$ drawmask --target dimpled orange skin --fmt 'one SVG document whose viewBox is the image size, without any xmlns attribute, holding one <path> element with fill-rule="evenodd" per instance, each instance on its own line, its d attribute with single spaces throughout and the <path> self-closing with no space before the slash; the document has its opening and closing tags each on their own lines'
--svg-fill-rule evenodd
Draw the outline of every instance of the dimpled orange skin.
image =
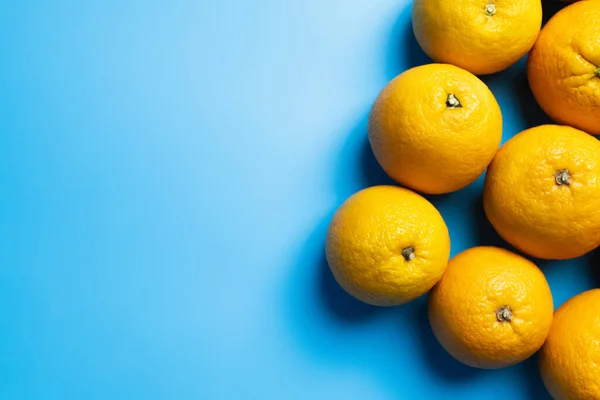
<svg viewBox="0 0 600 400">
<path fill-rule="evenodd" d="M 530 86 L 537 101 L 545 112 L 557 122 L 575 127 L 592 134 L 600 134 L 600 0 L 583 0 L 568 6 L 553 16 L 543 29 L 528 59 L 527 73 Z"/>
<path fill-rule="evenodd" d="M 567 126 L 545 125 L 524 131 L 512 138 L 501 148 L 489 167 L 484 186 L 483 198 L 486 215 L 498 233 L 507 241 L 520 250 L 535 257 L 547 259 L 566 259 L 580 256 L 596 248 L 600 243 L 600 141 L 582 131 Z M 568 171 L 570 184 L 557 184 L 557 174 L 564 170 Z"/>
<path fill-rule="evenodd" d="M 551 326 L 553 317 L 553 302 L 551 292 L 543 273 L 533 263 L 522 257 L 506 250 L 493 247 L 477 247 L 465 251 L 452 258 L 443 277 L 430 293 L 428 307 L 430 324 L 435 335 L 443 347 L 456 359 L 469 366 L 486 369 L 496 369 L 516 364 L 530 357 L 543 345 Z M 502 315 L 502 309 L 510 315 Z"/>
<path fill-rule="evenodd" d="M 450 240 L 448 230 L 442 217 L 433 205 L 424 198 L 408 189 L 392 186 L 375 186 L 361 191 L 350 197 L 336 212 L 330 224 L 326 241 L 326 254 L 329 265 L 337 282 L 350 294 L 366 303 L 379 306 L 390 306 L 403 304 L 427 292 L 441 277 L 447 265 L 450 251 Z M 414 259 L 410 259 L 411 248 Z"/>
<path fill-rule="evenodd" d="M 413 68 L 399 75 L 384 88 L 373 105 L 369 119 L 369 140 L 376 158 L 388 175 L 401 184 L 423 193 L 438 194 L 456 191 L 472 183 L 483 173 L 498 149 L 502 134 L 502 117 L 498 103 L 486 85 L 474 75 L 455 66 L 444 64 L 431 64 Z M 460 107 L 451 108 L 448 103 L 450 94 L 460 103 Z"/>
<path fill-rule="evenodd" d="M 598 312 L 600 308 L 600 289 L 595 289 L 578 295 L 564 303 L 556 312 L 551 330 L 546 342 L 540 352 L 540 367 L 542 378 L 547 389 L 555 400 L 600 400 L 600 316 Z"/>
<path fill-rule="evenodd" d="M 478 75 L 495 73 L 505 69 L 514 64 L 532 48 L 540 31 L 542 20 L 542 5 L 540 0 L 414 0 L 412 12 L 413 31 L 418 42 L 426 54 L 435 61 L 456 65 Z"/>
</svg>

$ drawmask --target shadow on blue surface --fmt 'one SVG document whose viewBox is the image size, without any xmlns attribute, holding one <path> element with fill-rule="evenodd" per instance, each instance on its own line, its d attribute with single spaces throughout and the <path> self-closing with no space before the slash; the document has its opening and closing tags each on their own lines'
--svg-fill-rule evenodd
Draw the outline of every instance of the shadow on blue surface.
<svg viewBox="0 0 600 400">
<path fill-rule="evenodd" d="M 600 249 L 595 249 L 589 256 L 589 265 L 590 275 L 591 281 L 597 286 L 595 287 L 600 287 Z"/>
<path fill-rule="evenodd" d="M 392 30 L 391 42 L 389 48 L 398 51 L 390 51 L 389 58 L 386 67 L 387 76 L 389 81 L 399 74 L 410 68 L 426 64 L 432 63 L 432 60 L 423 52 L 414 35 L 412 26 L 411 7 L 406 7 L 397 20 Z"/>
<path fill-rule="evenodd" d="M 480 192 L 476 198 L 476 202 L 473 208 L 472 206 L 473 219 L 476 225 L 477 241 L 479 246 L 494 246 L 504 248 L 508 250 L 515 251 L 507 242 L 503 240 L 490 223 L 485 214 L 483 202 L 483 196 Z"/>
<path fill-rule="evenodd" d="M 545 25 L 551 17 L 563 8 L 570 4 L 570 3 L 553 0 L 542 0 L 543 10 L 543 25 Z"/>
<path fill-rule="evenodd" d="M 539 372 L 538 363 L 538 356 L 536 353 L 533 357 L 513 367 L 504 370 L 508 372 L 514 371 L 514 373 L 523 377 L 527 384 L 528 395 L 531 400 L 552 400 L 544 385 Z"/>
<path fill-rule="evenodd" d="M 376 160 L 367 137 L 367 118 L 357 127 L 357 131 L 359 131 L 364 138 L 362 142 L 361 156 L 362 172 L 362 177 L 366 187 L 378 185 L 397 185 L 385 172 Z"/>
<path fill-rule="evenodd" d="M 523 120 L 525 121 L 528 127 L 533 127 L 541 125 L 554 123 L 541 108 L 535 99 L 528 82 L 528 80 L 525 68 L 518 71 L 518 73 L 513 76 L 512 83 L 515 90 L 515 96 L 520 103 L 521 111 Z"/>
</svg>

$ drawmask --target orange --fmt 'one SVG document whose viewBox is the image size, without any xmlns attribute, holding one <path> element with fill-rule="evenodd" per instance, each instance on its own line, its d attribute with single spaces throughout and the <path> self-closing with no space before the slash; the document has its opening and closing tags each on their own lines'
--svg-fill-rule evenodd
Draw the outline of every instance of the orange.
<svg viewBox="0 0 600 400">
<path fill-rule="evenodd" d="M 595 289 L 578 295 L 564 303 L 556 312 L 550 333 L 540 353 L 540 364 L 541 374 L 545 385 L 554 399 L 559 400 L 600 400 L 600 317 L 598 313 L 600 309 L 600 289 Z"/>
<path fill-rule="evenodd" d="M 433 205 L 419 195 L 409 190 L 393 186 L 375 186 L 361 191 L 350 197 L 336 212 L 330 224 L 326 241 L 326 254 L 329 265 L 337 282 L 351 295 L 369 304 L 381 306 L 389 306 L 403 304 L 427 292 L 441 277 L 448 263 L 450 247 L 450 240 L 448 230 L 442 217 Z"/>
<path fill-rule="evenodd" d="M 435 194 L 451 192 L 463 188 L 478 178 L 486 168 L 499 148 L 502 134 L 502 118 L 499 106 L 489 88 L 474 75 L 457 67 L 444 64 L 430 64 L 411 69 L 394 78 L 379 94 L 371 111 L 369 119 L 369 140 L 375 156 L 385 171 L 395 180 L 403 185 L 425 193 Z"/>
<path fill-rule="evenodd" d="M 503 249 L 492 247 L 477 247 L 465 251 L 452 258 L 443 277 L 430 293 L 428 306 L 430 322 L 433 332 L 441 344 L 453 357 L 469 366 L 488 369 L 500 368 L 516 364 L 530 357 L 542 346 L 551 327 L 553 316 L 553 301 L 549 286 L 543 274 L 533 263 L 522 257 Z"/>
<path fill-rule="evenodd" d="M 529 83 L 536 99 L 545 112 L 555 121 L 572 126 L 593 134 L 600 134 L 600 0 L 586 0 L 569 5 L 553 16 L 543 29 L 529 57 L 527 70 Z"/>
<path fill-rule="evenodd" d="M 493 226 L 504 239 L 520 250 L 533 256 L 546 259 L 566 259 L 580 256 L 600 245 L 600 142 L 593 137 L 579 130 L 564 126 L 546 125 L 524 131 L 512 138 L 501 148 L 489 167 L 485 182 L 483 197 L 486 215 Z"/>
<path fill-rule="evenodd" d="M 426 54 L 437 62 L 450 63 L 466 69 L 475 74 L 490 74 L 506 69 L 526 54 L 534 45 L 542 24 L 542 5 L 540 0 L 414 0 L 412 12 L 413 31 L 418 42 Z"/>
</svg>

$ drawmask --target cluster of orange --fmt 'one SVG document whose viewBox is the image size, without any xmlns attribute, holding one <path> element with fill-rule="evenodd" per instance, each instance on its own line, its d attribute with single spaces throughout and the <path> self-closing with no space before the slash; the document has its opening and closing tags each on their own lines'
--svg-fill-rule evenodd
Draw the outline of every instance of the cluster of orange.
<svg viewBox="0 0 600 400">
<path fill-rule="evenodd" d="M 451 355 L 467 365 L 482 368 L 501 368 L 521 362 L 540 350 L 540 367 L 544 382 L 554 399 L 585 400 L 600 399 L 600 290 L 589 291 L 574 297 L 554 312 L 552 294 L 543 273 L 533 262 L 510 251 L 493 247 L 476 247 L 460 253 L 449 261 L 450 237 L 445 222 L 433 205 L 413 190 L 431 195 L 456 191 L 472 183 L 487 169 L 483 193 L 485 213 L 493 226 L 505 240 L 526 255 L 544 259 L 566 259 L 580 256 L 600 246 L 600 142 L 590 134 L 600 134 L 600 0 L 585 0 L 569 5 L 552 17 L 542 30 L 542 0 L 490 0 L 474 1 L 414 0 L 412 17 L 414 33 L 421 47 L 436 63 L 409 69 L 390 82 L 380 93 L 369 116 L 369 140 L 375 156 L 385 171 L 402 186 L 375 186 L 354 194 L 337 210 L 328 230 L 326 249 L 329 265 L 338 283 L 351 295 L 370 304 L 381 306 L 401 305 L 429 291 L 429 318 L 434 335 Z M 544 125 L 521 132 L 501 147 L 502 113 L 492 93 L 475 74 L 491 74 L 507 68 L 528 53 L 527 76 L 535 98 L 546 113 L 560 125 Z"/>
</svg>

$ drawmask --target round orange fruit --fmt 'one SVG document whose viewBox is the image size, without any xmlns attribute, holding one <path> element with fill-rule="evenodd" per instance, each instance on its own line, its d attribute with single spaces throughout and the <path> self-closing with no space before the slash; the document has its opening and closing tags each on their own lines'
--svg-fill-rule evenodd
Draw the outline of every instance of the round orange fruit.
<svg viewBox="0 0 600 400">
<path fill-rule="evenodd" d="M 596 0 L 586 0 L 569 5 L 553 16 L 543 29 L 528 59 L 527 73 L 530 86 L 537 101 L 545 112 L 555 121 L 572 126 L 592 134 L 600 134 L 600 2 Z"/>
<path fill-rule="evenodd" d="M 429 319 L 433 332 L 443 347 L 455 358 L 465 364 L 476 368 L 493 369 L 513 365 L 531 357 L 543 344 L 551 327 L 553 316 L 553 302 L 551 292 L 543 273 L 533 263 L 522 257 L 503 249 L 492 247 L 477 247 L 465 251 L 452 258 L 443 277 L 429 294 Z"/>
<path fill-rule="evenodd" d="M 475 74 L 489 74 L 504 70 L 516 62 L 532 48 L 540 31 L 542 20 L 542 7 L 541 0 L 453 0 L 414 0 L 412 12 L 413 31 L 418 42 L 426 54 L 435 61 L 456 65 Z"/>
<path fill-rule="evenodd" d="M 600 141 L 582 131 L 567 126 L 545 125 L 524 131 L 509 140 L 499 151 L 489 167 L 485 180 L 483 198 L 486 215 L 498 233 L 507 241 L 520 250 L 535 257 L 547 259 L 566 259 L 581 256 L 600 245 Z"/>
<path fill-rule="evenodd" d="M 424 294 L 440 279 L 448 263 L 450 247 L 450 240 L 448 230 L 442 217 L 435 207 L 423 197 L 407 189 L 393 186 L 375 186 L 361 191 L 350 197 L 336 212 L 330 224 L 326 241 L 326 254 L 329 265 L 336 280 L 347 292 L 362 301 L 373 305 L 384 306 L 400 305 Z"/>
<path fill-rule="evenodd" d="M 541 373 L 545 386 L 555 400 L 600 400 L 600 317 L 597 312 L 600 308 L 600 289 L 595 289 L 578 295 L 564 303 L 556 312 L 550 333 L 540 353 L 540 365 Z"/>
<path fill-rule="evenodd" d="M 437 194 L 455 191 L 469 185 L 481 175 L 497 151 L 502 137 L 502 117 L 498 103 L 486 85 L 474 75 L 455 66 L 444 64 L 431 64 L 413 68 L 397 76 L 381 91 L 372 108 L 369 118 L 369 140 L 376 158 L 388 175 L 401 184 L 424 193 Z"/>
</svg>

